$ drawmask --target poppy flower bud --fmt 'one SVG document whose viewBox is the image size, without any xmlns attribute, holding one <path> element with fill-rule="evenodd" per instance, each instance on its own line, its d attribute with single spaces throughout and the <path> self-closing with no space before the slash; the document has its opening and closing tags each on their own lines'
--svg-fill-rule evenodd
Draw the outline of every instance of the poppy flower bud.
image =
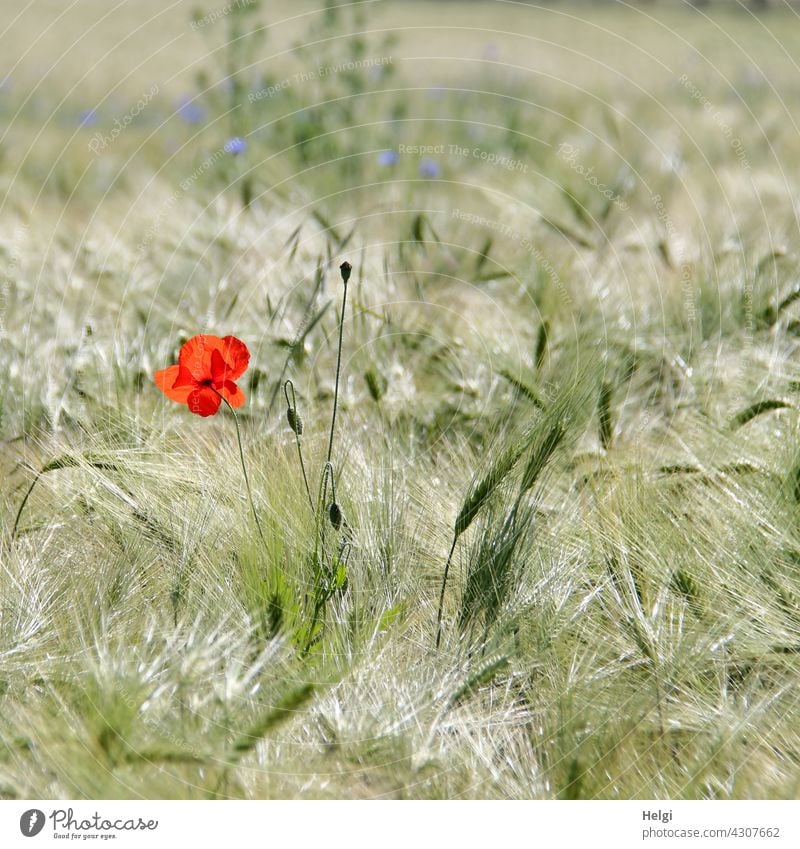
<svg viewBox="0 0 800 849">
<path fill-rule="evenodd" d="M 340 266 L 340 271 L 342 279 L 345 284 L 348 282 L 351 275 L 352 267 L 349 262 L 345 261 Z"/>
<path fill-rule="evenodd" d="M 293 408 L 289 407 L 287 410 L 287 419 L 290 427 L 297 435 L 301 435 L 303 432 L 303 419 L 297 414 Z"/>
<path fill-rule="evenodd" d="M 336 502 L 333 502 L 329 509 L 329 517 L 334 529 L 338 531 L 341 527 L 343 518 L 341 510 L 339 506 Z"/>
</svg>

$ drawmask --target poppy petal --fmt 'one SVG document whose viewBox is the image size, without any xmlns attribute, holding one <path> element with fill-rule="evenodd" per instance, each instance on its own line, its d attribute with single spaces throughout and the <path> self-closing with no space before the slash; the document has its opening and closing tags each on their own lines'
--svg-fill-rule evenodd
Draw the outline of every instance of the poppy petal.
<svg viewBox="0 0 800 849">
<path fill-rule="evenodd" d="M 223 346 L 222 351 L 222 355 L 228 366 L 226 375 L 226 379 L 236 381 L 244 372 L 248 366 L 250 357 L 250 353 L 247 347 L 242 341 L 235 337 L 229 335 L 222 339 Z"/>
<path fill-rule="evenodd" d="M 175 382 L 178 376 L 180 368 L 178 365 L 172 365 L 165 369 L 155 372 L 154 379 L 157 387 L 169 398 L 180 403 L 186 403 L 192 388 L 191 386 L 175 388 Z"/>
<path fill-rule="evenodd" d="M 216 349 L 212 351 L 210 367 L 212 380 L 217 387 L 221 386 L 225 381 L 229 374 L 229 368 L 220 352 Z"/>
<path fill-rule="evenodd" d="M 220 337 L 204 334 L 200 334 L 189 339 L 181 348 L 179 356 L 179 364 L 190 372 L 196 383 L 211 379 L 211 357 L 214 350 L 222 351 L 223 341 Z"/>
<path fill-rule="evenodd" d="M 209 387 L 205 386 L 196 388 L 189 393 L 187 400 L 187 406 L 191 412 L 204 417 L 214 415 L 218 410 L 221 403 L 221 399 L 219 394 Z"/>
<path fill-rule="evenodd" d="M 245 394 L 240 387 L 232 381 L 226 380 L 220 389 L 220 393 L 230 405 L 232 407 L 237 408 L 243 406 L 246 398 Z"/>
<path fill-rule="evenodd" d="M 177 376 L 173 384 L 173 388 L 178 388 L 187 387 L 194 388 L 197 384 L 197 382 L 193 377 L 190 371 L 185 367 L 179 365 Z"/>
</svg>

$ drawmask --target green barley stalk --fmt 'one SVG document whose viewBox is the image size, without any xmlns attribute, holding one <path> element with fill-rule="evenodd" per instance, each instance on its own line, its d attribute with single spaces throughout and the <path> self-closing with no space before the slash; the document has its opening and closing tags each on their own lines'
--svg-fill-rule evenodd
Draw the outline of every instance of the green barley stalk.
<svg viewBox="0 0 800 849">
<path fill-rule="evenodd" d="M 38 471 L 21 502 L 16 515 L 10 538 L 12 543 L 17 535 L 20 521 L 25 507 L 35 488 L 42 476 L 56 470 L 77 467 L 82 464 L 76 459 L 69 457 L 61 457 L 47 463 Z M 83 461 L 93 468 L 105 470 L 119 471 L 118 467 L 111 463 L 91 460 L 87 458 Z"/>
<path fill-rule="evenodd" d="M 761 414 L 775 410 L 784 409 L 795 407 L 792 403 L 781 399 L 765 399 L 752 405 L 741 411 L 733 417 L 729 425 L 731 429 L 738 429 Z"/>
<path fill-rule="evenodd" d="M 511 515 L 516 514 L 522 497 L 536 482 L 547 463 L 567 435 L 567 424 L 576 425 L 592 396 L 592 366 L 584 365 L 576 372 L 576 379 L 564 386 L 555 399 L 538 420 L 502 452 L 488 472 L 470 491 L 456 519 L 452 541 L 444 569 L 437 614 L 436 637 L 436 647 L 440 647 L 444 600 L 450 567 L 459 537 L 466 531 L 503 481 L 512 471 L 521 457 L 532 448 L 532 453 L 522 478 L 521 488 Z"/>
<path fill-rule="evenodd" d="M 601 386 L 598 403 L 598 418 L 599 440 L 604 450 L 608 450 L 611 446 L 613 439 L 613 425 L 611 409 L 611 405 L 613 388 L 611 383 L 604 381 Z"/>
<path fill-rule="evenodd" d="M 470 491 L 456 519 L 451 547 L 445 564 L 439 602 L 437 617 L 437 625 L 436 648 L 440 645 L 442 631 L 441 627 L 444 599 L 450 566 L 458 539 L 468 528 L 502 482 L 512 470 L 530 444 L 531 436 L 530 432 L 506 448 L 494 463 L 487 474 Z"/>
</svg>

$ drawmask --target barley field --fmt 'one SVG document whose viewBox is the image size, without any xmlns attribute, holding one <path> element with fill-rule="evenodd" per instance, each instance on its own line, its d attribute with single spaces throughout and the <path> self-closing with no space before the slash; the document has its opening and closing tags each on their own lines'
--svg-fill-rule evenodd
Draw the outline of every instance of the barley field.
<svg viewBox="0 0 800 849">
<path fill-rule="evenodd" d="M 759 13 L 739 2 L 535 5 L 509 2 L 155 2 L 0 3 L 0 798 L 793 799 L 800 793 L 800 306 L 798 12 L 787 4 Z"/>
</svg>

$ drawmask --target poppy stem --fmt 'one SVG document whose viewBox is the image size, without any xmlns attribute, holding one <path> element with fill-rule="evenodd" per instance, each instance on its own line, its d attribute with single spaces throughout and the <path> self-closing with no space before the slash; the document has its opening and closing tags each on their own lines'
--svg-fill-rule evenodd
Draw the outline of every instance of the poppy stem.
<svg viewBox="0 0 800 849">
<path fill-rule="evenodd" d="M 300 439 L 300 433 L 302 428 L 297 410 L 296 398 L 294 385 L 291 379 L 287 379 L 284 384 L 284 393 L 287 401 L 287 405 L 292 414 L 293 421 L 290 424 L 295 435 L 298 454 L 301 469 L 310 507 L 313 515 L 314 511 L 314 506 L 306 471 L 302 451 Z M 289 389 L 291 389 L 291 402 L 289 398 Z"/>
<path fill-rule="evenodd" d="M 259 535 L 262 541 L 266 544 L 266 540 L 255 507 L 249 480 L 244 454 L 238 417 L 235 411 L 229 402 L 220 393 L 220 398 L 226 405 L 228 409 L 232 414 L 235 425 L 238 445 L 242 469 L 246 486 L 248 497 L 253 515 Z"/>
<path fill-rule="evenodd" d="M 338 338 L 338 347 L 334 398 L 329 441 L 327 456 L 327 463 L 331 463 L 332 451 L 338 403 L 338 397 L 340 377 L 343 333 L 347 294 L 347 286 L 352 267 L 346 262 L 340 267 L 344 288 Z"/>
<path fill-rule="evenodd" d="M 333 465 L 329 462 L 325 464 L 320 482 L 316 512 L 317 530 L 317 550 L 321 559 L 322 554 L 322 548 L 324 548 L 325 526 L 324 516 L 329 482 L 335 499 L 335 486 L 333 476 Z"/>
</svg>

